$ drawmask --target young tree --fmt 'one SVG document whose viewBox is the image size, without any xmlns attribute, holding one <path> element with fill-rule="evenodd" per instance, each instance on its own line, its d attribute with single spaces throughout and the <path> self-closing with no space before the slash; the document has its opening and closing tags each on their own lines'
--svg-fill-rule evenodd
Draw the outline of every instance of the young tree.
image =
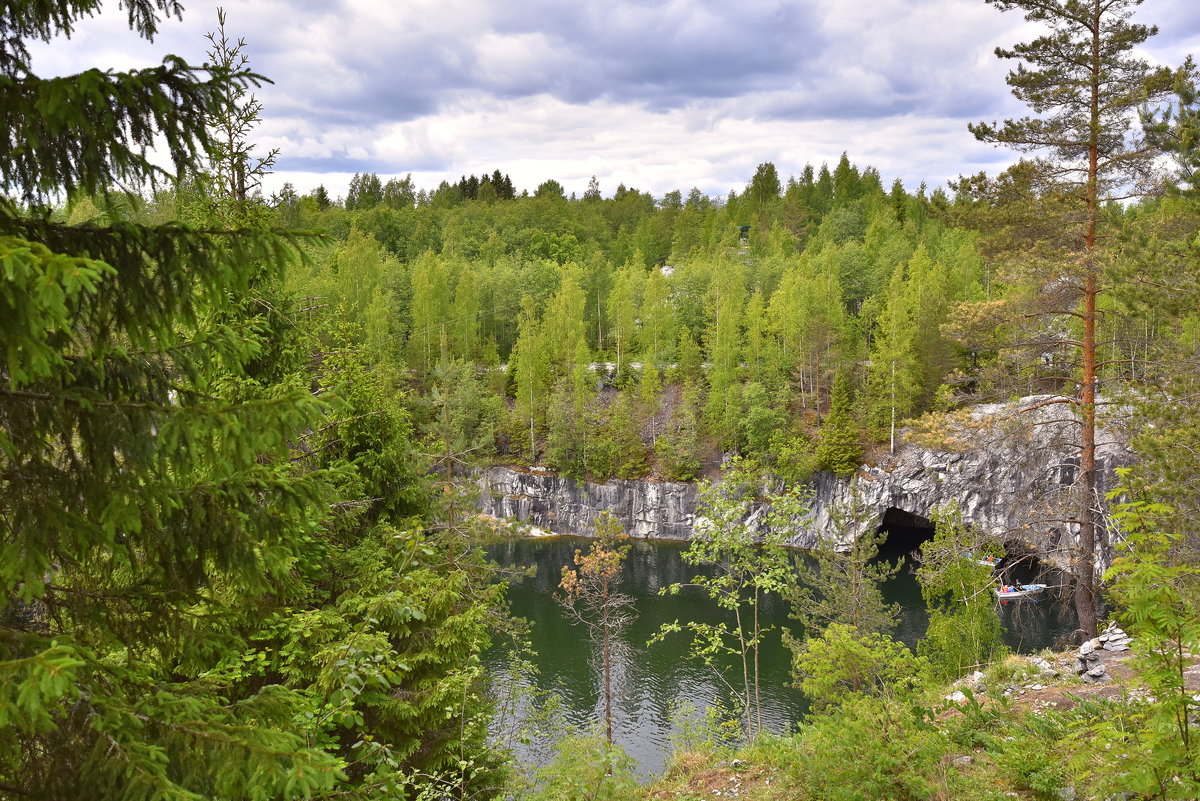
<svg viewBox="0 0 1200 801">
<path fill-rule="evenodd" d="M 711 309 L 711 321 L 706 338 L 711 367 L 709 374 L 710 390 L 706 414 L 712 430 L 719 435 L 723 448 L 732 449 L 737 439 L 737 405 L 729 402 L 738 395 L 730 392 L 736 385 L 741 348 L 741 328 L 745 302 L 744 267 L 740 262 L 721 266 L 710 287 L 709 305 Z"/>
<path fill-rule="evenodd" d="M 560 280 L 558 290 L 550 299 L 546 307 L 542 322 L 542 329 L 552 368 L 557 377 L 571 377 L 576 357 L 582 351 L 586 356 L 586 342 L 585 321 L 586 295 L 582 287 L 582 270 L 574 263 L 563 266 L 560 271 Z"/>
<path fill-rule="evenodd" d="M 418 259 L 411 272 L 411 313 L 412 327 L 408 343 L 410 362 L 420 376 L 425 376 L 438 361 L 440 344 L 443 332 L 447 329 L 451 306 L 449 279 L 445 262 L 432 252 L 426 252 Z"/>
<path fill-rule="evenodd" d="M 649 274 L 644 283 L 640 315 L 642 324 L 638 339 L 643 365 L 657 369 L 663 366 L 675 339 L 675 327 L 667 282 L 660 269 L 654 268 Z"/>
<path fill-rule="evenodd" d="M 1047 26 L 1048 33 L 1011 49 L 997 48 L 997 56 L 1022 62 L 1006 79 L 1016 97 L 1027 104 L 1038 116 L 968 126 L 978 139 L 1046 155 L 1038 164 L 1040 181 L 1061 200 L 1060 233 L 1070 238 L 1056 258 L 1041 265 L 1044 292 L 1059 295 L 1067 288 L 1066 297 L 1055 298 L 1044 312 L 1076 319 L 1082 331 L 1073 343 L 1078 353 L 1077 394 L 1049 401 L 1069 405 L 1079 418 L 1078 543 L 1074 569 L 1076 610 L 1084 636 L 1096 635 L 1095 582 L 1095 551 L 1099 516 L 1096 475 L 1097 298 L 1103 289 L 1104 235 L 1101 210 L 1105 204 L 1145 190 L 1158 150 L 1130 130 L 1138 108 L 1161 99 L 1170 88 L 1170 73 L 1132 56 L 1132 51 L 1156 33 L 1157 29 L 1129 21 L 1140 0 L 985 0 L 1003 11 L 1020 10 L 1029 21 Z"/>
<path fill-rule="evenodd" d="M 636 618 L 633 598 L 619 590 L 624 561 L 630 548 L 627 537 L 615 515 L 606 511 L 596 517 L 594 537 L 586 554 L 577 548 L 574 558 L 574 567 L 564 565 L 559 586 L 563 594 L 556 596 L 569 620 L 586 628 L 589 638 L 597 650 L 603 684 L 604 719 L 607 742 L 611 746 L 613 742 L 613 662 L 620 645 L 619 637 Z"/>
<path fill-rule="evenodd" d="M 938 678 L 949 680 L 963 675 L 968 671 L 988 662 L 1002 651 L 1001 629 L 994 593 L 995 584 L 991 567 L 977 561 L 990 550 L 979 536 L 964 525 L 957 504 L 935 510 L 933 517 L 935 532 L 934 538 L 922 546 L 917 576 L 930 617 L 926 637 L 918 643 L 918 653 L 928 658 Z"/>
<path fill-rule="evenodd" d="M 898 264 L 888 286 L 883 308 L 877 319 L 867 379 L 872 421 L 875 426 L 888 432 L 889 452 L 895 453 L 897 423 L 916 411 L 920 388 L 920 365 L 917 358 L 917 311 L 914 307 L 907 274 L 907 264 Z"/>
<path fill-rule="evenodd" d="M 589 472 L 602 478 L 617 477 L 624 479 L 638 479 L 645 473 L 647 453 L 640 436 L 637 409 L 638 404 L 632 391 L 621 390 L 611 402 L 601 417 L 598 429 L 588 437 L 592 444 L 588 456 Z"/>
<path fill-rule="evenodd" d="M 799 561 L 796 581 L 787 593 L 794 619 L 800 622 L 807 637 L 813 637 L 834 623 L 850 626 L 861 636 L 889 633 L 895 628 L 900 604 L 886 602 L 880 586 L 899 572 L 900 562 L 891 563 L 877 559 L 882 533 L 875 532 L 872 526 L 874 513 L 854 497 L 848 508 L 837 508 L 831 515 L 832 529 L 809 554 L 813 561 Z M 839 550 L 839 542 L 851 539 L 849 550 Z M 789 645 L 794 649 L 803 644 L 793 640 Z"/>
<path fill-rule="evenodd" d="M 645 279 L 641 267 L 631 262 L 627 262 L 619 269 L 613 289 L 609 296 L 607 305 L 609 322 L 608 335 L 614 351 L 618 381 L 621 376 L 623 366 L 627 363 L 634 348 L 637 336 L 637 317 Z"/>
<path fill-rule="evenodd" d="M 1114 594 L 1121 606 L 1120 617 L 1134 637 L 1135 664 L 1150 696 L 1131 709 L 1115 708 L 1113 717 L 1104 719 L 1088 736 L 1097 736 L 1100 758 L 1099 779 L 1113 790 L 1131 789 L 1149 798 L 1188 799 L 1200 794 L 1200 732 L 1195 721 L 1199 704 L 1186 679 L 1194 654 L 1200 646 L 1200 620 L 1195 603 L 1200 591 L 1200 572 L 1194 564 L 1181 563 L 1175 554 L 1181 538 L 1178 533 L 1158 530 L 1154 526 L 1172 511 L 1153 501 L 1143 500 L 1123 505 L 1116 514 L 1127 535 L 1126 548 L 1105 577 L 1113 581 Z"/>
<path fill-rule="evenodd" d="M 820 431 L 820 438 L 815 454 L 818 469 L 828 470 L 842 477 L 848 477 L 858 470 L 862 463 L 864 454 L 860 439 L 860 432 L 852 417 L 852 401 L 849 372 L 840 369 L 834 381 L 830 411 Z"/>
<path fill-rule="evenodd" d="M 701 489 L 702 524 L 682 557 L 688 564 L 710 568 L 711 575 L 696 575 L 689 584 L 674 584 L 662 592 L 676 595 L 684 586 L 697 586 L 722 609 L 732 614 L 732 622 L 705 623 L 696 621 L 664 624 L 655 640 L 686 629 L 692 634 L 692 652 L 715 670 L 741 702 L 744 731 L 752 738 L 762 731 L 760 651 L 769 628 L 762 626 L 760 611 L 767 593 L 783 593 L 792 581 L 792 570 L 784 541 L 806 509 L 802 488 L 793 488 L 773 498 L 767 518 L 767 531 L 758 534 L 747 523 L 751 504 L 755 503 L 764 478 L 754 463 L 735 460 L 720 482 L 707 484 Z M 725 677 L 722 661 L 732 657 L 741 676 L 735 683 Z"/>
<path fill-rule="evenodd" d="M 460 266 L 454 292 L 454 298 L 451 315 L 453 336 L 451 344 L 454 354 L 466 360 L 476 360 L 480 354 L 479 332 L 480 328 L 480 299 L 476 265 L 468 263 Z"/>
<path fill-rule="evenodd" d="M 804 256 L 797 265 L 786 270 L 777 289 L 771 297 L 768 309 L 771 330 L 778 340 L 784 361 L 789 365 L 803 405 L 820 409 L 826 387 L 825 379 L 828 363 L 842 338 L 846 315 L 836 267 L 832 260 L 833 248 L 825 248 L 830 252 L 815 256 Z"/>
<path fill-rule="evenodd" d="M 208 126 L 211 134 L 209 149 L 209 170 L 200 176 L 202 202 L 207 201 L 202 215 L 217 227 L 225 228 L 263 226 L 271 211 L 260 201 L 261 179 L 271 170 L 278 155 L 278 149 L 272 149 L 262 156 L 255 156 L 249 134 L 259 123 L 263 105 L 243 84 L 227 86 L 225 98 L 209 114 Z M 226 15 L 224 9 L 217 8 L 218 26 L 216 31 L 206 34 L 212 48 L 205 54 L 217 68 L 231 72 L 248 68 L 249 60 L 244 51 L 245 39 L 231 40 L 225 32 Z"/>
<path fill-rule="evenodd" d="M 521 313 L 518 319 L 518 336 L 509 360 L 508 367 L 510 375 L 515 375 L 514 414 L 528 432 L 529 442 L 529 460 L 534 461 L 537 456 L 537 435 L 544 423 L 546 399 L 552 382 L 549 356 L 540 325 L 535 315 L 533 299 L 527 295 L 522 298 Z"/>
<path fill-rule="evenodd" d="M 680 402 L 675 408 L 664 433 L 655 440 L 654 449 L 660 473 L 664 479 L 674 481 L 692 481 L 699 477 L 702 466 L 702 443 L 698 410 L 701 393 L 691 381 L 684 384 Z"/>
<path fill-rule="evenodd" d="M 832 623 L 819 634 L 806 639 L 794 652 L 793 671 L 797 686 L 807 697 L 815 713 L 829 712 L 835 714 L 840 706 L 856 697 L 870 696 L 892 700 L 908 700 L 928 677 L 928 666 L 925 660 L 913 654 L 905 645 L 877 632 L 865 633 L 846 623 Z"/>
</svg>

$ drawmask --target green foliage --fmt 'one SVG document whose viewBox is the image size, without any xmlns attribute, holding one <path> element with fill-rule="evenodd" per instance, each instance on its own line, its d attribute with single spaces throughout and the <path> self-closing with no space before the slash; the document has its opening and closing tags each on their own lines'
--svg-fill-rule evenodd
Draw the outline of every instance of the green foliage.
<svg viewBox="0 0 1200 801">
<path fill-rule="evenodd" d="M 840 370 L 834 382 L 830 411 L 822 427 L 815 455 L 816 467 L 844 477 L 852 475 L 861 466 L 864 454 L 860 441 L 860 433 L 851 416 L 852 402 L 850 379 L 848 373 Z"/>
<path fill-rule="evenodd" d="M 243 607 L 295 589 L 292 572 L 324 518 L 334 470 L 297 474 L 288 466 L 291 436 L 318 424 L 329 405 L 288 387 L 229 401 L 230 386 L 247 385 L 264 343 L 257 335 L 221 320 L 223 306 L 294 257 L 287 239 L 255 232 L 193 232 L 176 223 L 151 227 L 118 221 L 73 227 L 20 216 L 7 203 L 0 212 L 4 269 L 0 289 L 6 340 L 0 392 L 3 558 L 4 623 L 0 667 L 16 693 L 5 698 L 3 774 L 21 793 L 74 798 L 186 798 L 241 794 L 249 785 L 260 797 L 302 795 L 330 788 L 343 779 L 342 761 L 288 727 L 312 706 L 307 692 L 270 682 L 232 694 L 227 660 L 236 659 L 245 629 L 238 621 Z M 10 84 L 5 96 L 50 99 L 47 90 L 107 98 L 112 114 L 96 115 L 83 95 L 70 112 L 91 116 L 0 162 L 8 182 L 33 200 L 55 187 L 95 189 L 115 178 L 147 178 L 152 170 L 126 148 L 129 134 L 148 143 L 154 124 L 164 125 L 169 149 L 183 162 L 207 141 L 200 110 L 220 105 L 213 93 L 228 87 L 228 74 L 201 85 L 176 62 L 165 73 L 85 74 L 45 84 L 30 76 Z M 86 149 L 64 138 L 89 132 Z M 15 123 L 6 132 L 24 136 Z"/>
<path fill-rule="evenodd" d="M 1030 165 L 1023 215 L 1034 224 L 1017 225 L 1016 261 L 1026 268 L 1023 290 L 1000 313 L 1009 319 L 1039 321 L 1025 338 L 1034 353 L 1045 352 L 1046 331 L 1074 329 L 1079 333 L 1057 338 L 1054 351 L 1062 351 L 1061 361 L 1070 366 L 1065 379 L 1078 390 L 1064 399 L 1079 419 L 1080 472 L 1077 480 L 1075 517 L 1079 520 L 1078 543 L 1074 556 L 1075 605 L 1081 631 L 1096 634 L 1095 550 L 1103 523 L 1095 510 L 1098 362 L 1103 360 L 1097 338 L 1099 298 L 1109 287 L 1106 245 L 1121 215 L 1108 214 L 1105 206 L 1144 191 L 1161 153 L 1132 127 L 1138 111 L 1158 104 L 1170 93 L 1173 76 L 1167 67 L 1154 67 L 1135 55 L 1158 28 L 1130 21 L 1142 0 L 987 0 L 1001 11 L 1019 10 L 1044 31 L 1035 39 L 995 51 L 999 57 L 1021 62 L 1006 77 L 1015 97 L 1030 107 L 1034 116 L 968 126 L 977 139 L 1043 155 Z"/>
<path fill-rule="evenodd" d="M 893 799 L 897 801 L 916 801 L 940 796 L 954 798 L 989 798 L 989 793 L 981 788 L 972 788 L 947 765 L 945 737 L 933 722 L 912 705 L 888 696 L 857 695 L 825 713 L 813 717 L 795 738 L 796 753 L 787 771 L 787 780 L 798 798 L 828 801 L 857 801 L 864 798 Z"/>
<path fill-rule="evenodd" d="M 282 284 L 302 249 L 296 237 L 263 231 L 268 215 L 251 197 L 256 170 L 245 133 L 259 112 L 242 91 L 251 77 L 223 32 L 214 36 L 220 62 L 207 82 L 173 58 L 163 70 L 80 75 L 46 82 L 4 64 L 5 115 L 34 121 L 32 102 L 46 102 L 44 137 L 5 150 L 0 165 L 7 186 L 30 202 L 76 188 L 94 193 L 119 180 L 135 185 L 156 173 L 137 148 L 164 141 L 180 172 L 195 175 L 204 151 L 217 177 L 187 185 L 189 223 L 142 224 L 120 204 L 104 198 L 104 212 L 66 225 L 0 201 L 0 473 L 0 768 L 5 792 L 22 796 L 91 799 L 301 798 L 329 792 L 392 798 L 430 785 L 459 794 L 494 793 L 498 766 L 485 741 L 489 716 L 480 661 L 497 595 L 477 552 L 463 548 L 453 516 L 429 530 L 403 516 L 430 505 L 420 488 L 405 394 L 368 323 L 384 280 L 373 273 L 369 294 L 343 292 L 331 308 L 356 318 L 303 329 Z M 85 2 L 54 13 L 46 6 L 18 10 L 18 30 L 48 34 L 91 7 Z M 154 29 L 155 8 L 136 0 L 128 5 L 140 31 Z M 12 122 L 4 135 L 29 136 L 29 122 Z M 219 148 L 209 127 L 224 125 L 225 140 Z M 80 102 L 57 111 L 57 94 Z M 323 338 L 338 347 L 333 353 L 316 350 Z"/>
<path fill-rule="evenodd" d="M 558 743 L 556 758 L 551 764 L 538 772 L 534 782 L 536 788 L 526 797 L 534 801 L 635 801 L 642 796 L 634 771 L 634 761 L 618 746 L 608 744 L 600 734 L 568 737 Z"/>
<path fill-rule="evenodd" d="M 210 138 L 207 148 L 210 169 L 197 174 L 193 181 L 194 196 L 188 198 L 186 217 L 204 220 L 205 224 L 220 228 L 265 227 L 272 213 L 261 201 L 261 181 L 273 165 L 279 151 L 275 149 L 256 157 L 248 134 L 258 125 L 263 106 L 244 84 L 232 83 L 224 89 L 220 104 L 215 104 L 207 119 Z M 230 40 L 225 31 L 226 15 L 224 9 L 217 8 L 218 28 L 206 35 L 212 47 L 205 55 L 216 70 L 230 73 L 247 70 L 250 58 L 243 52 L 245 39 Z"/>
<path fill-rule="evenodd" d="M 1200 649 L 1200 619 L 1193 599 L 1200 584 L 1200 570 L 1193 564 L 1180 564 L 1172 557 L 1179 535 L 1160 532 L 1153 527 L 1154 517 L 1166 511 L 1147 501 L 1122 505 L 1119 518 L 1127 536 L 1126 549 L 1106 575 L 1121 610 L 1120 617 L 1134 638 L 1135 657 L 1133 663 L 1149 693 L 1147 698 L 1110 711 L 1084 736 L 1095 737 L 1104 745 L 1097 763 L 1088 767 L 1103 787 L 1129 789 L 1149 798 L 1183 799 L 1196 797 L 1200 790 L 1200 741 L 1195 720 L 1200 705 L 1186 681 L 1193 657 Z"/>
<path fill-rule="evenodd" d="M 783 412 L 772 404 L 764 386 L 756 382 L 750 382 L 745 385 L 742 392 L 743 411 L 740 422 L 741 434 L 740 438 L 744 443 L 744 456 L 760 461 L 766 461 L 771 455 L 771 449 L 776 434 L 785 424 L 785 417 Z"/>
<path fill-rule="evenodd" d="M 636 618 L 633 598 L 619 590 L 625 559 L 631 546 L 616 516 L 605 511 L 595 519 L 595 531 L 587 555 L 576 549 L 573 566 L 563 566 L 559 589 L 563 592 L 555 597 L 564 608 L 564 613 L 571 622 L 585 627 L 594 647 L 603 682 L 604 721 L 607 744 L 612 745 L 613 696 L 612 675 L 615 655 L 622 647 L 620 636 Z"/>
<path fill-rule="evenodd" d="M 795 488 L 775 497 L 767 516 L 767 532 L 755 533 L 746 523 L 750 505 L 755 502 L 764 477 L 754 463 L 734 460 L 721 482 L 703 485 L 701 494 L 703 521 L 682 557 L 688 564 L 710 568 L 711 575 L 696 575 L 687 586 L 699 587 L 716 605 L 732 614 L 728 620 L 715 623 L 693 622 L 665 624 L 655 639 L 686 630 L 691 634 L 693 655 L 717 670 L 742 705 L 742 720 L 746 734 L 752 738 L 762 730 L 761 682 L 759 672 L 759 651 L 768 629 L 762 626 L 759 613 L 765 594 L 786 592 L 792 577 L 784 541 L 806 509 L 803 489 Z M 732 658 L 738 678 L 726 678 L 726 662 Z M 667 594 L 677 594 L 684 585 L 676 584 L 662 590 Z"/>
<path fill-rule="evenodd" d="M 809 637 L 794 653 L 793 670 L 800 687 L 817 713 L 846 703 L 850 698 L 860 695 L 868 695 L 895 700 L 909 699 L 927 680 L 929 670 L 923 659 L 912 654 L 906 646 L 882 634 L 862 632 L 853 626 L 833 622 L 818 636 Z"/>
<path fill-rule="evenodd" d="M 1069 785 L 1069 765 L 1070 753 L 1061 746 L 1069 740 L 1069 728 L 1062 716 L 1048 710 L 1037 714 L 1022 713 L 1003 727 L 1004 736 L 998 736 L 999 726 L 987 739 L 987 748 L 1006 784 L 1041 801 L 1055 801 L 1063 797 L 1062 793 Z"/>
<path fill-rule="evenodd" d="M 699 477 L 702 466 L 702 442 L 699 417 L 697 410 L 699 403 L 699 392 L 694 385 L 689 383 L 684 388 L 681 401 L 674 411 L 665 430 L 655 441 L 654 450 L 660 473 L 664 479 L 676 481 L 692 481 Z"/>
<path fill-rule="evenodd" d="M 918 652 L 929 660 L 937 677 L 947 680 L 956 678 L 1004 654 L 994 591 L 995 584 L 990 567 L 979 563 L 978 556 L 988 554 L 989 549 L 979 536 L 962 523 L 961 512 L 955 504 L 934 511 L 935 536 L 921 548 L 921 564 L 917 571 L 923 597 L 929 610 L 930 620 L 925 638 L 918 643 Z"/>
<path fill-rule="evenodd" d="M 523 429 L 516 435 L 528 443 L 527 457 L 532 461 L 537 455 L 537 436 L 545 421 L 545 398 L 548 393 L 551 372 L 550 359 L 544 336 L 534 314 L 532 297 L 526 296 L 522 300 L 522 310 L 519 322 L 519 336 L 509 361 L 509 373 L 515 375 L 516 385 L 514 415 Z"/>
<path fill-rule="evenodd" d="M 636 403 L 630 393 L 622 391 L 614 398 L 605 411 L 599 429 L 593 436 L 588 457 L 588 471 L 597 476 L 613 476 L 625 479 L 634 479 L 642 477 L 646 471 L 647 450 L 640 437 Z"/>
<path fill-rule="evenodd" d="M 838 508 L 831 512 L 831 528 L 797 564 L 797 580 L 787 593 L 793 616 L 802 626 L 806 636 L 815 636 L 832 624 L 848 625 L 862 636 L 888 633 L 895 627 L 900 605 L 885 603 L 881 587 L 900 570 L 900 562 L 891 563 L 876 558 L 884 534 L 873 531 L 874 513 L 855 497 L 848 508 Z M 850 539 L 848 549 L 840 549 L 838 544 Z M 786 638 L 793 650 L 800 644 Z"/>
</svg>

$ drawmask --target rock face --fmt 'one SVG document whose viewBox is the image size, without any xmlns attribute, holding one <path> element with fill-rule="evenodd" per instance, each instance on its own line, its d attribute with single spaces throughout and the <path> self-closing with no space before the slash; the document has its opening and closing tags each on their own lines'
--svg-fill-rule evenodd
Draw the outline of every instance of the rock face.
<svg viewBox="0 0 1200 801">
<path fill-rule="evenodd" d="M 697 486 L 692 483 L 616 480 L 599 483 L 578 481 L 542 471 L 494 467 L 480 471 L 475 478 L 482 491 L 480 506 L 482 512 L 494 517 L 521 521 L 554 533 L 587 534 L 592 530 L 594 517 L 604 510 L 614 513 L 630 536 L 641 538 L 686 540 L 691 538 L 696 518 L 699 498 Z"/>
<path fill-rule="evenodd" d="M 966 522 L 1009 543 L 1029 548 L 1044 560 L 1066 570 L 1076 534 L 1076 525 L 1060 521 L 1074 517 L 1079 495 L 1074 486 L 1080 460 L 1073 444 L 1077 429 L 1068 404 L 1055 402 L 1055 396 L 1032 396 L 1013 403 L 979 406 L 950 419 L 937 434 L 907 434 L 897 452 L 874 465 L 864 466 L 848 480 L 821 473 L 812 482 L 811 517 L 788 539 L 792 546 L 811 549 L 819 537 L 832 537 L 831 514 L 856 506 L 871 511 L 860 530 L 844 532 L 842 545 L 872 526 L 926 528 L 935 507 L 956 501 Z M 690 539 L 698 516 L 698 490 L 694 484 L 650 481 L 579 482 L 544 471 L 495 467 L 475 474 L 481 492 L 480 511 L 496 517 L 520 520 L 555 533 L 587 534 L 600 511 L 613 511 L 632 537 Z M 1101 498 L 1115 480 L 1114 469 L 1130 461 L 1119 431 L 1106 429 L 1098 433 L 1097 467 Z M 1096 568 L 1103 571 L 1111 561 L 1112 546 L 1104 532 L 1100 532 Z M 760 517 L 761 507 L 750 510 L 751 525 Z"/>
</svg>

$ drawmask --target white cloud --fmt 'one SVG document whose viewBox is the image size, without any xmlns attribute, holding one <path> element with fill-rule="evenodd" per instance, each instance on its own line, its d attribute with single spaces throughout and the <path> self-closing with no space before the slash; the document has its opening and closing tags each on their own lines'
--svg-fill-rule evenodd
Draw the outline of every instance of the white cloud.
<svg viewBox="0 0 1200 801">
<path fill-rule="evenodd" d="M 910 187 L 924 179 L 934 186 L 958 174 L 1004 165 L 1012 156 L 973 141 L 965 123 L 1023 113 L 1003 82 L 1007 65 L 991 51 L 1037 34 L 1018 12 L 1001 13 L 981 0 L 673 0 L 651 3 L 632 0 L 407 0 L 403 3 L 363 0 L 225 0 L 230 34 L 245 37 L 253 67 L 276 81 L 260 90 L 266 117 L 258 135 L 261 148 L 280 147 L 280 172 L 267 183 L 272 188 L 289 179 L 303 192 L 322 180 L 336 194 L 356 171 L 413 175 L 421 186 L 500 168 L 528 190 L 551 176 L 580 194 L 593 173 L 608 193 L 620 182 L 658 194 L 695 185 L 716 195 L 744 185 L 760 161 L 774 161 L 782 175 L 797 173 L 806 162 L 834 164 L 844 150 L 858 166 L 876 166 L 886 180 L 899 175 Z M 147 45 L 127 30 L 124 14 L 113 8 L 81 24 L 76 38 L 35 48 L 35 68 L 42 74 L 63 74 L 94 65 L 119 68 L 156 64 L 167 51 L 200 63 L 216 20 L 215 3 L 190 3 L 182 22 L 166 21 L 158 41 Z M 1192 0 L 1148 2 L 1139 16 L 1163 27 L 1145 53 L 1160 63 L 1178 63 L 1200 33 L 1200 6 Z"/>
</svg>

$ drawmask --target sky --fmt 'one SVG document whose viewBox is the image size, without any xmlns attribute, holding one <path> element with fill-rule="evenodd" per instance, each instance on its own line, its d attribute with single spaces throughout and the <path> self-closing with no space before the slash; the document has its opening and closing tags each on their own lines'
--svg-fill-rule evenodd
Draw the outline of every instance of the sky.
<svg viewBox="0 0 1200 801">
<path fill-rule="evenodd" d="M 1041 31 L 1015 11 L 1004 13 L 979 0 L 487 0 L 224 0 L 227 35 L 243 38 L 251 68 L 274 81 L 255 92 L 263 104 L 262 123 L 252 137 L 260 151 L 278 147 L 280 156 L 263 186 L 273 192 L 288 181 L 302 194 L 323 183 L 332 196 L 343 195 L 355 172 L 374 172 L 384 179 L 411 174 L 418 188 L 499 169 L 530 192 L 550 177 L 581 196 L 593 174 L 607 197 L 621 184 L 655 195 L 697 187 L 712 197 L 743 190 L 760 162 L 773 162 L 781 176 L 798 175 L 806 164 L 834 166 L 844 151 L 859 168 L 874 166 L 887 184 L 899 177 L 911 192 L 924 180 L 932 189 L 960 175 L 1003 170 L 1015 154 L 974 140 L 966 125 L 1026 114 L 1003 79 L 1013 64 L 996 58 L 994 48 L 1031 39 Z M 35 74 L 68 75 L 89 67 L 124 69 L 156 65 L 167 52 L 203 64 L 217 20 L 217 3 L 185 0 L 183 19 L 164 22 L 153 44 L 137 38 L 115 2 L 79 24 L 73 36 L 31 46 Z M 1200 1 L 1147 0 L 1134 19 L 1161 28 L 1139 54 L 1154 64 L 1178 65 L 1188 53 L 1200 53 Z"/>
</svg>

